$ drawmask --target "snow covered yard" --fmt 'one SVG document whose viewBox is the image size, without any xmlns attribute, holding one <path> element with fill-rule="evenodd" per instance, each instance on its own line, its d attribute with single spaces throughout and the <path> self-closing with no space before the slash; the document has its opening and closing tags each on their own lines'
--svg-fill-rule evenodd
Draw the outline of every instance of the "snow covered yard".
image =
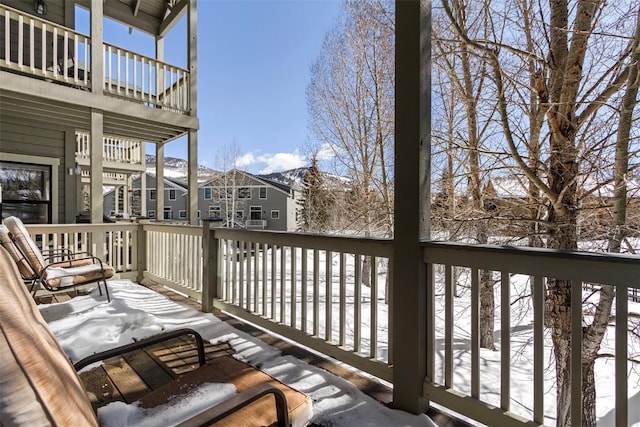
<svg viewBox="0 0 640 427">
<path fill-rule="evenodd" d="M 66 302 L 39 306 L 40 311 L 69 357 L 75 362 L 91 354 L 163 332 L 185 327 L 193 328 L 213 344 L 224 341 L 228 342 L 236 352 L 235 357 L 261 369 L 275 378 L 308 395 L 313 400 L 313 423 L 324 426 L 434 426 L 426 415 L 417 416 L 388 408 L 356 389 L 352 384 L 321 369 L 309 365 L 290 356 L 281 356 L 279 351 L 221 321 L 210 314 L 202 313 L 175 302 L 151 290 L 128 281 L 109 281 L 113 302 L 108 303 L 95 292 Z M 234 390 L 216 385 L 206 385 L 199 388 L 185 400 L 149 410 L 116 402 L 99 409 L 98 415 L 102 424 L 110 426 L 167 425 L 174 424 L 234 393 Z"/>
</svg>

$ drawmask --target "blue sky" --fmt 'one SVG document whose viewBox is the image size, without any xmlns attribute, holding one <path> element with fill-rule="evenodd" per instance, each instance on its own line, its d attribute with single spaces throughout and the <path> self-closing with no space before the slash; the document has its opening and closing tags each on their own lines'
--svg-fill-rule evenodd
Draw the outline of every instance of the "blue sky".
<svg viewBox="0 0 640 427">
<path fill-rule="evenodd" d="M 334 0 L 198 0 L 198 115 L 200 120 L 198 162 L 214 168 L 221 168 L 221 150 L 235 143 L 242 155 L 240 164 L 243 169 L 256 173 L 282 170 L 307 165 L 304 147 L 310 144 L 311 134 L 308 128 L 305 90 L 309 80 L 309 70 L 319 53 L 326 33 L 336 21 L 340 12 L 341 2 Z M 154 42 L 152 37 L 137 31 L 130 34 L 125 26 L 106 22 L 104 32 L 106 41 L 154 57 Z M 186 66 L 186 25 L 184 17 L 172 30 L 165 41 L 165 61 L 181 66 Z M 166 145 L 165 156 L 186 158 L 186 140 L 179 139 Z M 78 12 L 78 30 L 88 33 L 88 28 L 83 28 L 83 22 L 88 22 L 88 15 Z"/>
</svg>

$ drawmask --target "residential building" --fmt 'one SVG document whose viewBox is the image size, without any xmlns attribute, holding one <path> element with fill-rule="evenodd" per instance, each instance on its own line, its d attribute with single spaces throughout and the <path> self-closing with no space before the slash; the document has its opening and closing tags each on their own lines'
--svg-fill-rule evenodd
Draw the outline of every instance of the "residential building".
<svg viewBox="0 0 640 427">
<path fill-rule="evenodd" d="M 28 223 L 72 223 L 80 212 L 89 210 L 91 222 L 100 223 L 103 219 L 103 186 L 117 186 L 121 193 L 130 191 L 132 176 L 145 170 L 144 145 L 149 142 L 156 145 L 156 172 L 158 176 L 157 203 L 164 207 L 164 142 L 187 135 L 189 171 L 188 186 L 194 189 L 193 196 L 186 200 L 186 218 L 197 224 L 196 172 L 197 156 L 197 97 L 195 84 L 197 64 L 195 0 L 117 0 L 113 1 L 91 0 L 20 0 L 0 0 L 0 182 L 3 198 L 2 217 L 18 213 Z M 124 24 L 117 31 L 137 30 L 154 36 L 156 46 L 154 57 L 105 42 L 104 19 L 114 20 Z M 164 62 L 164 39 L 180 18 L 187 20 L 186 67 Z M 83 34 L 75 29 L 79 8 L 88 9 L 90 34 Z"/>
<path fill-rule="evenodd" d="M 296 214 L 299 192 L 291 186 L 262 178 L 244 171 L 233 170 L 201 184 L 198 189 L 198 203 L 197 218 L 219 217 L 228 220 L 226 226 L 237 228 L 289 231 L 297 230 Z M 141 181 L 139 176 L 132 179 L 130 187 L 118 186 L 104 193 L 104 215 L 109 216 L 125 214 L 129 216 L 145 217 L 150 219 L 186 221 L 188 190 L 181 180 L 165 178 L 163 183 L 164 199 L 162 215 L 158 207 L 156 176 L 146 172 L 144 191 L 146 197 L 142 198 Z M 144 203 L 145 209 L 141 208 Z"/>
<path fill-rule="evenodd" d="M 164 193 L 164 206 L 159 210 L 157 203 L 158 199 L 157 194 L 156 175 L 145 173 L 146 182 L 144 194 L 141 190 L 141 176 L 134 178 L 127 193 L 127 188 L 123 186 L 115 187 L 104 194 L 104 214 L 110 216 L 126 214 L 126 216 L 145 217 L 149 219 L 178 220 L 187 221 L 187 208 L 188 192 L 186 186 L 180 182 L 165 177 L 162 188 Z M 147 207 L 142 210 L 142 206 Z"/>
<path fill-rule="evenodd" d="M 200 185 L 198 192 L 198 204 L 204 217 L 218 217 L 231 220 L 234 226 L 243 226 L 248 229 L 263 229 L 285 231 L 294 231 L 297 227 L 296 219 L 297 199 L 298 195 L 294 188 L 288 185 L 265 179 L 240 170 L 234 169 Z"/>
</svg>

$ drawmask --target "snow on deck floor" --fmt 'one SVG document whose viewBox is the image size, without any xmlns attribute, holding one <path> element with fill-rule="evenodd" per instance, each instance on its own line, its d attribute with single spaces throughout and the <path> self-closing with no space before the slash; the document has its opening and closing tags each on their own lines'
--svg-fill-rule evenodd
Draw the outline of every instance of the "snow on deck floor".
<svg viewBox="0 0 640 427">
<path fill-rule="evenodd" d="M 361 392 L 349 382 L 291 356 L 282 356 L 280 351 L 247 334 L 237 330 L 208 313 L 202 313 L 171 300 L 149 289 L 129 281 L 108 281 L 113 302 L 107 303 L 104 297 L 99 296 L 97 290 L 88 295 L 74 298 L 67 302 L 38 306 L 64 350 L 73 362 L 97 352 L 109 349 L 164 332 L 185 327 L 193 328 L 213 344 L 227 340 L 235 351 L 235 357 L 256 367 L 292 387 L 308 395 L 313 401 L 313 418 L 310 422 L 326 426 L 435 426 L 426 415 L 414 415 L 388 408 Z M 136 426 L 144 419 L 149 422 L 155 421 L 166 425 L 178 422 L 198 412 L 213 399 L 220 399 L 229 394 L 229 390 L 224 390 L 223 396 L 211 395 L 211 389 L 206 392 L 194 393 L 188 401 L 175 402 L 175 409 L 159 408 L 151 412 L 145 412 L 134 405 L 113 403 L 98 410 L 98 415 L 103 425 Z"/>
</svg>

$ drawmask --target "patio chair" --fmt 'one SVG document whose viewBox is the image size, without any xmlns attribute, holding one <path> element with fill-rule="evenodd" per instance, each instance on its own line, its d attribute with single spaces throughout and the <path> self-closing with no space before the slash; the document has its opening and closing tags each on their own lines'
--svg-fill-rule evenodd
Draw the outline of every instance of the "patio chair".
<svg viewBox="0 0 640 427">
<path fill-rule="evenodd" d="M 300 426 L 306 424 L 311 415 L 308 397 L 263 373 L 257 384 L 242 389 L 249 379 L 262 371 L 231 358 L 218 358 L 205 364 L 203 341 L 197 332 L 187 329 L 167 333 L 88 357 L 72 365 L 22 283 L 17 267 L 8 253 L 0 246 L 0 361 L 0 419 L 3 426 L 41 425 L 58 426 L 98 426 L 99 422 L 94 412 L 87 392 L 77 373 L 77 369 L 103 359 L 185 334 L 194 335 L 198 349 L 199 367 L 146 396 L 147 400 L 171 405 L 175 396 L 189 394 L 191 380 L 219 383 L 225 381 L 231 376 L 240 377 L 235 383 L 238 394 L 192 417 L 180 425 L 189 427 L 215 424 L 228 426 L 255 425 Z M 246 417 L 247 405 L 259 405 L 257 410 L 260 422 Z M 292 410 L 288 405 L 291 401 L 298 407 Z M 267 396 L 275 397 L 275 409 L 271 399 Z M 238 368 L 230 363 L 240 364 Z"/>
<path fill-rule="evenodd" d="M 113 268 L 88 252 L 74 252 L 64 249 L 55 249 L 48 251 L 41 251 L 31 237 L 20 219 L 16 217 L 9 217 L 4 220 L 4 225 L 0 230 L 0 242 L 16 262 L 23 280 L 27 283 L 31 283 L 30 290 L 35 297 L 38 284 L 50 291 L 61 291 L 72 287 L 77 291 L 78 286 L 96 282 L 101 296 L 102 294 L 101 283 L 103 283 L 108 302 L 110 297 L 107 285 L 107 279 L 112 278 L 115 272 Z"/>
</svg>

